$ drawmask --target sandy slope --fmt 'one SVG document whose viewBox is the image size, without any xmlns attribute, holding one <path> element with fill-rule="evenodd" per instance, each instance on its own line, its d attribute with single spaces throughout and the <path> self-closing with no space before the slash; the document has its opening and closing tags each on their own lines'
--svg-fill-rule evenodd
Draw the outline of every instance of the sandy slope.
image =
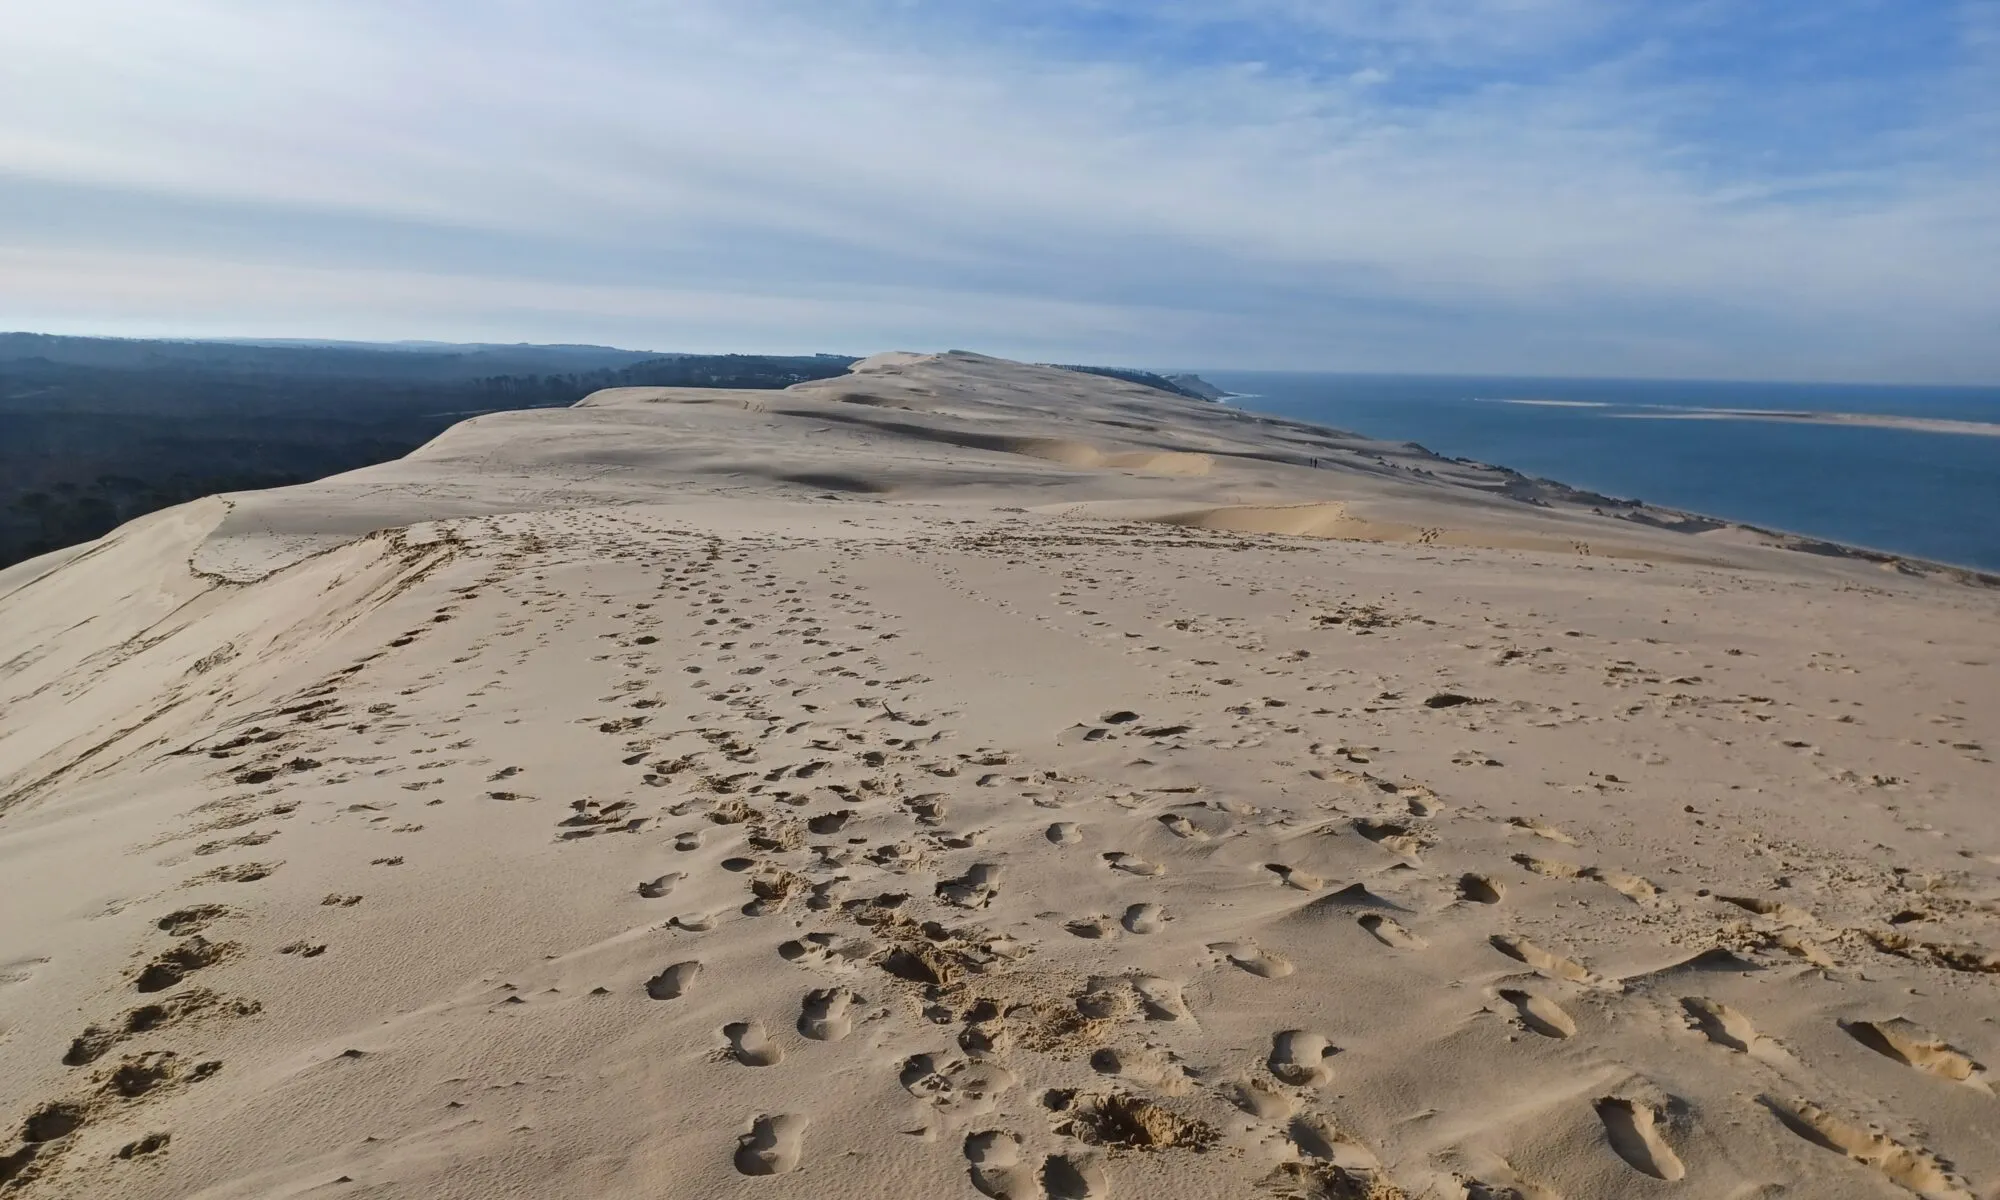
<svg viewBox="0 0 2000 1200">
<path fill-rule="evenodd" d="M 1999 595 L 1925 567 L 1787 550 L 1788 539 L 1584 498 L 1487 469 L 1087 377 L 963 356 L 894 356 L 786 393 L 606 392 L 571 410 L 480 417 L 401 462 L 296 489 L 202 502 L 140 520 L 89 548 L 0 572 L 0 999 L 1 1195 L 152 1197 L 1627 1197 L 1992 1197 L 2000 1185 L 2000 1111 L 1984 1064 L 2000 1061 L 2000 834 L 1994 825 Z"/>
</svg>

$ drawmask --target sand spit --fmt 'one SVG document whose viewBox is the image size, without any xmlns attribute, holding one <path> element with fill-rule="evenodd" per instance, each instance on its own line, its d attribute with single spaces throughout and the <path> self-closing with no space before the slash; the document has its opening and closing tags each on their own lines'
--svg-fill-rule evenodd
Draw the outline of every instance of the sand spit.
<svg viewBox="0 0 2000 1200">
<path fill-rule="evenodd" d="M 2000 1181 L 1991 1067 L 2000 1057 L 2000 838 L 1994 820 L 2000 594 L 1948 572 L 1627 505 L 1382 443 L 1082 375 L 963 355 L 900 355 L 782 393 L 620 390 L 563 410 L 481 416 L 401 461 L 304 487 L 208 500 L 139 520 L 92 545 L 0 572 L 0 1196 L 49 1197 L 1276 1197 L 1992 1196 Z"/>
<path fill-rule="evenodd" d="M 1967 436 L 2000 436 L 2000 423 L 1979 421 L 1846 412 L 1712 408 L 1698 408 L 1680 411 L 1618 413 L 1613 415 L 1628 419 L 1720 420 L 1751 420 L 1893 429 Z"/>
</svg>

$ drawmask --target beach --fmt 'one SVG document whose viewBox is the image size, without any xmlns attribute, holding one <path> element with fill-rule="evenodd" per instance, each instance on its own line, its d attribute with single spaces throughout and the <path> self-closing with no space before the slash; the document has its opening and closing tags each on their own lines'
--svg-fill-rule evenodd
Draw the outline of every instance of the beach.
<svg viewBox="0 0 2000 1200">
<path fill-rule="evenodd" d="M 846 375 L 775 391 L 615 388 L 571 408 L 479 415 L 401 460 L 296 487 L 197 500 L 0 574 L 0 1096 L 0 1194 L 34 1197 L 1211 1197 L 1990 1197 L 2000 1182 L 1990 1071 L 2000 1052 L 2000 838 L 1994 820 L 2000 586 L 1979 572 L 1628 502 L 1427 451 L 1080 373 L 957 353 L 876 355 Z"/>
</svg>

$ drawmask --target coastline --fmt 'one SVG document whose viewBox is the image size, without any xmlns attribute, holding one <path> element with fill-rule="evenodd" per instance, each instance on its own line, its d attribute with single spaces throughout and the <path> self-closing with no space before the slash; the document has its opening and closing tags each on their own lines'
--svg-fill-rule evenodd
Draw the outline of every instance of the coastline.
<svg viewBox="0 0 2000 1200">
<path fill-rule="evenodd" d="M 1398 426 L 1420 446 L 1428 438 L 1423 429 L 1449 419 L 1444 405 L 1464 403 L 1545 411 L 1554 414 L 1576 411 L 1580 416 L 1682 422 L 1734 420 L 1781 428 L 1786 425 L 1857 429 L 1876 428 L 1981 439 L 2000 434 L 2000 423 L 1940 417 L 1909 417 L 1886 413 L 1724 406 L 1684 407 L 1653 402 L 1639 394 L 1611 399 L 1552 396 L 1513 397 L 1479 392 L 1474 383 L 1454 378 L 1296 375 L 1284 376 L 1290 387 L 1264 390 L 1258 396 L 1268 411 L 1292 419 L 1316 420 L 1359 431 Z M 1987 587 L 2000 575 L 1991 546 L 1982 541 L 1964 548 L 1979 553 L 1973 558 L 1897 546 L 1873 515 L 1857 523 L 1877 534 L 1874 538 L 1827 531 L 1843 523 L 1841 506 L 1834 504 L 1814 522 L 1822 528 L 1810 532 L 1769 513 L 1788 506 L 1773 503 L 1768 489 L 1731 488 L 1734 505 L 1650 501 L 1644 506 L 1690 528 L 1701 521 L 1732 525 L 1769 538 L 1793 540 L 1817 553 L 1852 552 L 1856 557 L 1889 567 L 1900 561 L 1920 570 L 1958 572 Z M 1658 471 L 1639 473 L 1656 477 L 1623 481 L 1629 490 L 1608 490 L 1601 481 L 1609 475 L 1614 489 L 1634 460 L 1622 456 L 1638 452 L 1644 443 L 1599 437 L 1590 449 L 1605 461 L 1597 488 L 1566 484 L 1560 463 L 1544 462 L 1541 470 L 1521 473 L 1599 497 L 1608 507 L 1625 504 L 1615 496 L 1648 496 L 1665 487 Z M 1530 461 L 1537 455 L 1522 452 L 1522 444 L 1542 427 L 1539 417 L 1536 424 L 1497 425 L 1489 421 L 1458 437 L 1460 448 L 1473 444 L 1465 459 L 1495 466 L 1515 460 L 1503 450 L 1480 452 L 1479 442 L 1502 442 Z M 1699 492 L 1720 479 L 1684 438 L 1677 460 L 1695 478 L 1708 469 L 1708 480 L 1691 490 Z M 1567 381 L 1584 395 L 1630 385 L 1625 381 Z M 1969 457 L 1969 450 L 1951 452 L 1958 472 L 1977 471 L 1991 457 Z M 1554 427 L 1552 444 L 1573 445 L 1577 431 L 1588 426 Z M 1729 460 L 1736 469 L 1748 469 L 1752 451 L 1733 452 Z M 1698 384 L 1655 384 L 1647 380 L 1645 388 L 1715 386 Z M 1897 452 L 1906 457 L 1919 453 L 1914 447 Z M 1778 446 L 1768 441 L 1762 444 L 1776 454 Z M 1325 401 L 1316 402 L 1311 398 L 1324 391 Z M 1809 477 L 1801 476 L 1799 486 L 1809 486 Z M 1986 398 L 1984 389 L 1971 393 Z M 1518 381 L 1524 391 L 1532 384 Z"/>
</svg>

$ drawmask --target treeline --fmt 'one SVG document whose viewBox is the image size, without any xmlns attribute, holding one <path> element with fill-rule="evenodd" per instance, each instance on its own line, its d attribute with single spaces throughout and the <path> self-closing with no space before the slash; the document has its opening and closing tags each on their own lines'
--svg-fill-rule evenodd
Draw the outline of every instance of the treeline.
<svg viewBox="0 0 2000 1200">
<path fill-rule="evenodd" d="M 224 342 L 75 337 L 28 333 L 0 333 L 0 362 L 35 360 L 61 365 L 149 371 L 192 367 L 215 374 L 281 375 L 292 378 L 327 376 L 439 380 L 622 367 L 672 356 L 591 345 L 527 345 L 298 341 Z"/>
<path fill-rule="evenodd" d="M 1194 374 L 1165 375 L 1147 370 L 1074 364 L 1047 364 L 1066 370 L 1106 377 L 1137 384 L 1190 399 L 1217 401 L 1222 399 L 1228 394 Z"/>
<path fill-rule="evenodd" d="M 593 391 L 618 385 L 771 388 L 842 374 L 855 359 L 838 356 L 647 356 L 595 347 L 488 347 L 426 349 L 124 342 L 0 334 L 0 567 L 99 536 L 133 517 L 210 494 L 299 483 L 401 457 L 457 422 L 486 411 L 570 405 Z M 464 373 L 495 362 L 562 368 L 469 377 Z"/>
</svg>

